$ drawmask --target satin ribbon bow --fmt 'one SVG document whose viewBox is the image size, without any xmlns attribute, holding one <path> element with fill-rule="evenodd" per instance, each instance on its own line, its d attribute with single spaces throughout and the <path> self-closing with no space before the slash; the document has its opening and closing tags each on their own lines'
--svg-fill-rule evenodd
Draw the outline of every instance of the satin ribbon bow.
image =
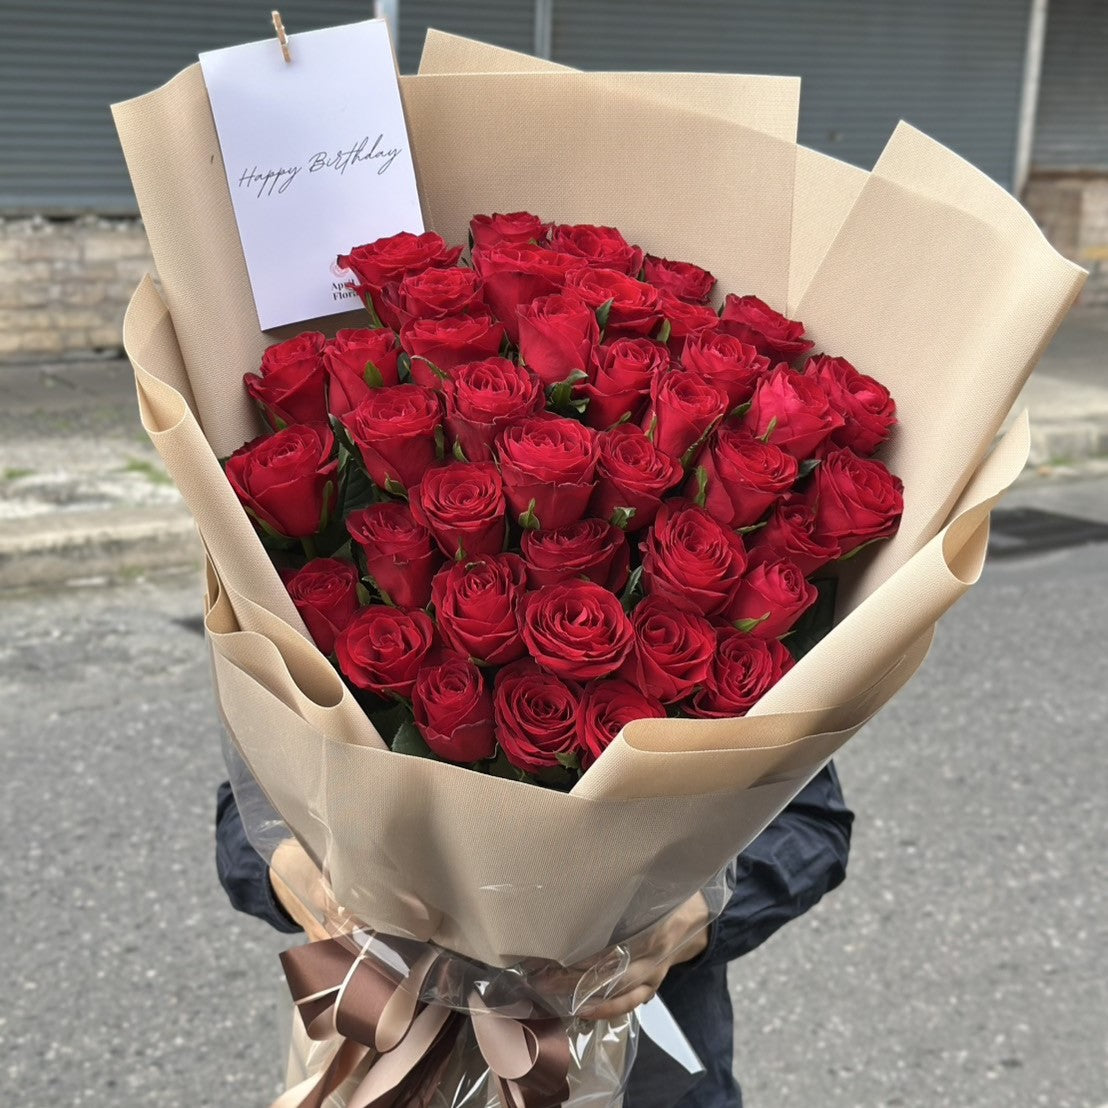
<svg viewBox="0 0 1108 1108">
<path fill-rule="evenodd" d="M 318 1108 L 372 1055 L 372 1062 L 347 1102 L 347 1108 L 428 1108 L 466 1020 L 471 1020 L 474 1038 L 494 1078 L 504 1108 L 559 1108 L 568 1097 L 569 1044 L 564 1024 L 558 1018 L 516 1019 L 487 1008 L 476 993 L 471 994 L 466 1013 L 420 1001 L 420 992 L 437 955 L 429 950 L 400 981 L 368 954 L 369 942 L 354 950 L 349 937 L 324 940 L 291 949 L 281 955 L 285 976 L 309 1037 L 317 1041 L 336 1040 L 336 1049 L 323 1070 L 282 1094 L 271 1108 Z"/>
</svg>

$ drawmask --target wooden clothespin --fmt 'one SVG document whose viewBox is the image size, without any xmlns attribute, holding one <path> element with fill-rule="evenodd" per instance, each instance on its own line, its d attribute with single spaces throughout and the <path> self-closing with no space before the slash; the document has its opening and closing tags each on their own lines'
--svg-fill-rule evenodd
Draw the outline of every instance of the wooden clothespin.
<svg viewBox="0 0 1108 1108">
<path fill-rule="evenodd" d="M 289 47 L 289 41 L 278 9 L 271 12 L 272 23 L 278 39 L 285 62 L 290 64 L 292 59 Z"/>
</svg>

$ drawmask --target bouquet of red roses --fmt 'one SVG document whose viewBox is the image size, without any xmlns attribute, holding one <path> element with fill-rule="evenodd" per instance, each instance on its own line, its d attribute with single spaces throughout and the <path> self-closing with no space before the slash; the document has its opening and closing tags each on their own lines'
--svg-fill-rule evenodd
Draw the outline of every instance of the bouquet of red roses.
<svg viewBox="0 0 1108 1108">
<path fill-rule="evenodd" d="M 373 327 L 305 333 L 270 347 L 245 384 L 270 429 L 229 456 L 225 473 L 278 563 L 290 594 L 319 648 L 335 662 L 393 748 L 567 787 L 631 720 L 679 715 L 725 719 L 745 714 L 829 624 L 833 577 L 823 576 L 824 605 L 812 576 L 895 531 L 903 506 L 901 482 L 873 455 L 895 424 L 895 405 L 887 389 L 840 357 L 813 356 L 801 323 L 787 319 L 754 296 L 727 295 L 718 314 L 707 305 L 716 280 L 703 267 L 646 254 L 612 227 L 552 224 L 520 211 L 471 220 L 472 264 L 436 234 L 399 234 L 356 248 L 338 262 L 354 274 Z"/>
</svg>

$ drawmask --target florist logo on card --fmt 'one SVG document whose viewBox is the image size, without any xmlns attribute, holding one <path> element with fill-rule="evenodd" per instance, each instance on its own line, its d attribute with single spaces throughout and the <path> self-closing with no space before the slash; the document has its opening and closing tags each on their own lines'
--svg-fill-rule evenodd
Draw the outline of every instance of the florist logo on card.
<svg viewBox="0 0 1108 1108">
<path fill-rule="evenodd" d="M 371 143 L 367 135 L 349 147 L 333 151 L 317 151 L 300 164 L 270 168 L 260 168 L 256 165 L 242 172 L 237 182 L 238 188 L 251 190 L 258 199 L 286 193 L 302 173 L 310 175 L 331 171 L 343 176 L 349 168 L 364 163 L 377 166 L 377 176 L 385 174 L 402 151 L 402 147 L 385 147 L 383 134 L 379 134 Z"/>
</svg>

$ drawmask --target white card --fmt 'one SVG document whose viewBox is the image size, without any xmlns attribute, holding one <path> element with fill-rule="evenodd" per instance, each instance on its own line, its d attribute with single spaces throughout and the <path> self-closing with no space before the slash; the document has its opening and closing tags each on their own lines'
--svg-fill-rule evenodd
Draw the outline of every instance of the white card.
<svg viewBox="0 0 1108 1108">
<path fill-rule="evenodd" d="M 200 59 L 218 135 L 234 210 L 262 330 L 355 309 L 361 302 L 346 286 L 353 274 L 336 266 L 336 257 L 359 245 L 402 231 L 424 231 L 416 181 L 387 26 L 383 20 L 370 21 L 289 35 L 290 63 L 285 62 L 276 35 L 259 42 L 202 53 Z"/>
</svg>

